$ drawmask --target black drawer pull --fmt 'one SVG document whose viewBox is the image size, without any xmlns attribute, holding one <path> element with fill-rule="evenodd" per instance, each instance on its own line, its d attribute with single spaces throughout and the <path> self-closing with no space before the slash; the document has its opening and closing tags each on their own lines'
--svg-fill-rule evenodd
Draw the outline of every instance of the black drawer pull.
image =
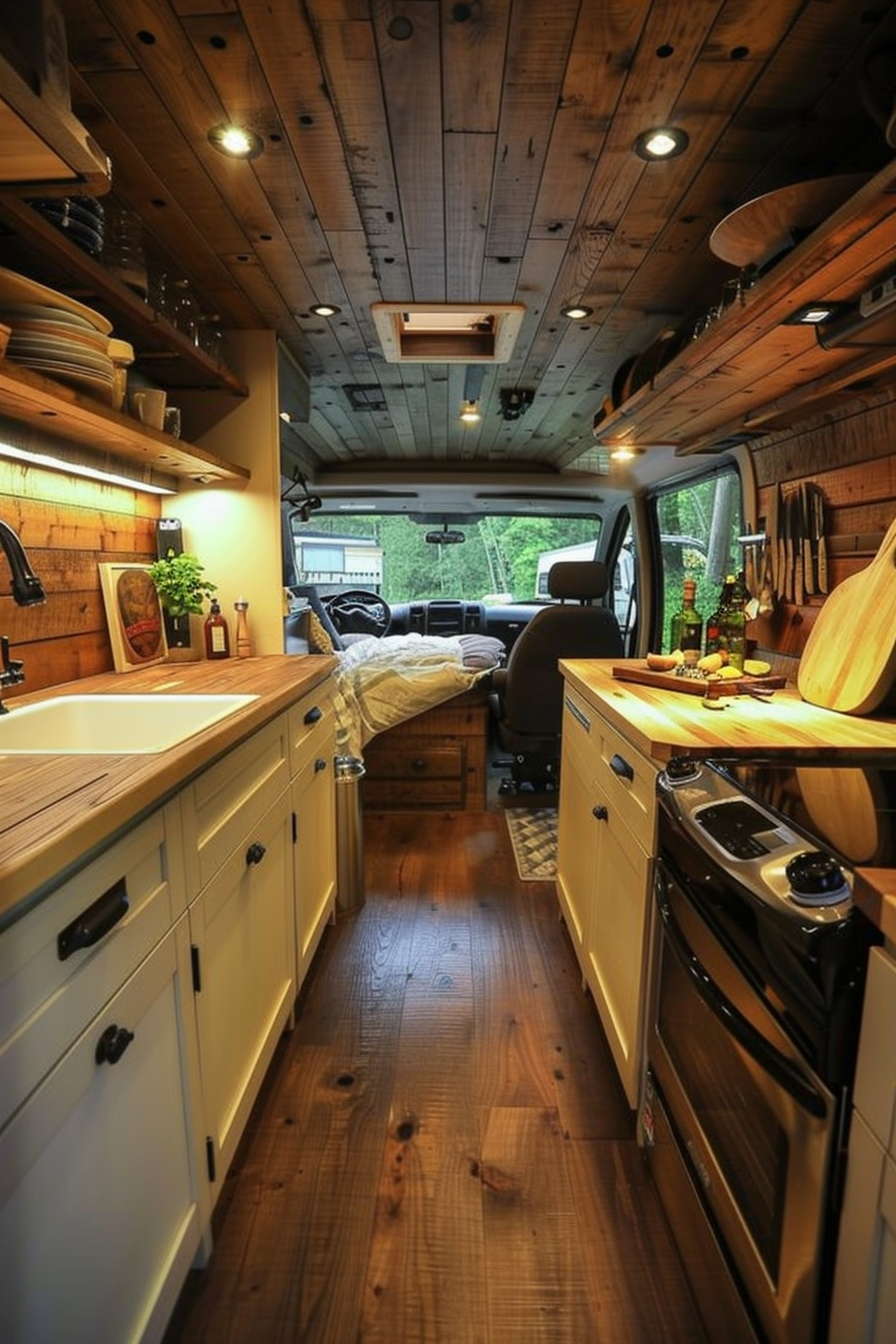
<svg viewBox="0 0 896 1344">
<path fill-rule="evenodd" d="M 419 772 L 427 769 L 428 763 L 424 758 L 416 758 L 411 763 L 411 768 L 415 771 Z"/>
<path fill-rule="evenodd" d="M 103 1031 L 97 1043 L 95 1054 L 95 1060 L 97 1064 L 107 1063 L 113 1065 L 119 1061 L 127 1048 L 134 1039 L 134 1033 L 126 1028 L 112 1024 Z"/>
<path fill-rule="evenodd" d="M 633 781 L 634 779 L 634 768 L 618 753 L 613 755 L 609 763 L 610 767 L 617 776 Z"/>
<path fill-rule="evenodd" d="M 328 763 L 326 759 L 320 758 L 316 758 L 314 766 L 314 774 L 319 773 L 327 769 Z"/>
<path fill-rule="evenodd" d="M 125 877 L 121 877 L 93 903 L 84 910 L 57 935 L 57 953 L 59 961 L 64 961 L 76 951 L 94 945 L 125 915 L 129 907 Z"/>
<path fill-rule="evenodd" d="M 318 706 L 314 706 L 305 713 L 303 721 L 305 725 L 312 725 L 318 722 L 323 716 L 323 712 Z"/>
<path fill-rule="evenodd" d="M 592 810 L 592 814 L 595 819 L 601 821 L 607 821 L 609 816 L 607 807 L 604 805 L 595 805 Z"/>
<path fill-rule="evenodd" d="M 260 864 L 266 853 L 266 847 L 261 843 L 257 841 L 250 844 L 246 852 L 245 858 L 247 866 Z"/>
</svg>

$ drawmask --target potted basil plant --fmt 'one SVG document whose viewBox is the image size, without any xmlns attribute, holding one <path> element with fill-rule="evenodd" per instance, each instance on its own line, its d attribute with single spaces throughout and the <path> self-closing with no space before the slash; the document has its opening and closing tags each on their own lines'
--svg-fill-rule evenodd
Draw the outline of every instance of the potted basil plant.
<svg viewBox="0 0 896 1344">
<path fill-rule="evenodd" d="M 189 616 L 203 614 L 203 602 L 210 599 L 212 594 L 217 591 L 217 585 L 203 577 L 204 566 L 194 554 L 182 553 L 160 559 L 148 567 L 148 572 L 157 590 L 164 617 L 169 656 L 181 660 L 198 658 L 200 654 L 192 648 Z"/>
</svg>

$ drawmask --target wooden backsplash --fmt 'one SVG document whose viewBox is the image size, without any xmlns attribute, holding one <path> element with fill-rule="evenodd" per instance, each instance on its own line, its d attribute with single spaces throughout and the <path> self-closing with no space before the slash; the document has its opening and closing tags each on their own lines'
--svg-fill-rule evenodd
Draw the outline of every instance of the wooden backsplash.
<svg viewBox="0 0 896 1344">
<path fill-rule="evenodd" d="M 155 525 L 160 512 L 159 498 L 121 487 L 99 483 L 0 459 L 0 517 L 19 535 L 33 569 L 44 585 L 48 600 L 41 606 L 19 608 L 10 597 L 7 561 L 0 550 L 0 633 L 9 636 L 12 657 L 24 662 L 25 683 L 3 690 L 3 700 L 11 699 L 15 694 L 45 688 L 114 668 L 97 566 L 100 561 L 153 561 L 156 553 Z"/>
<path fill-rule="evenodd" d="M 763 523 L 775 481 L 786 491 L 801 481 L 813 481 L 822 489 L 825 499 L 825 530 L 829 555 L 829 587 L 868 566 L 896 513 L 896 393 L 845 412 L 821 415 L 798 432 L 780 431 L 751 447 L 759 493 L 759 524 Z M 815 595 L 802 604 L 780 603 L 770 618 L 753 621 L 748 632 L 761 649 L 798 660 L 824 598 Z"/>
</svg>

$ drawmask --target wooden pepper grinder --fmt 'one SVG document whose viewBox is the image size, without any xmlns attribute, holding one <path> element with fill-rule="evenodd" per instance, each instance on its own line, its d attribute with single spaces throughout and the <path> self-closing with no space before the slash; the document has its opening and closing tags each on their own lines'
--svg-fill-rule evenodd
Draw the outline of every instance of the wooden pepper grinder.
<svg viewBox="0 0 896 1344">
<path fill-rule="evenodd" d="M 238 658 L 249 657 L 252 651 L 248 625 L 247 612 L 249 604 L 247 599 L 240 597 L 234 604 L 234 608 L 237 614 L 236 621 L 236 654 Z"/>
</svg>

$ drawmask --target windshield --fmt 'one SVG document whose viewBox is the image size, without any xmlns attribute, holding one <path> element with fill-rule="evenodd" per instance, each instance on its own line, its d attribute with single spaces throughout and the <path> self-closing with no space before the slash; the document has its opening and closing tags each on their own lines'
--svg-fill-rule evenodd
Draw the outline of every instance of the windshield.
<svg viewBox="0 0 896 1344">
<path fill-rule="evenodd" d="M 347 588 L 364 588 L 377 592 L 392 605 L 435 598 L 504 603 L 547 601 L 546 574 L 554 560 L 593 558 L 600 527 L 599 519 L 498 516 L 421 523 L 406 516 L 358 515 L 334 517 L 316 514 L 305 524 L 296 514 L 291 522 L 299 582 L 315 584 L 323 595 Z"/>
</svg>

